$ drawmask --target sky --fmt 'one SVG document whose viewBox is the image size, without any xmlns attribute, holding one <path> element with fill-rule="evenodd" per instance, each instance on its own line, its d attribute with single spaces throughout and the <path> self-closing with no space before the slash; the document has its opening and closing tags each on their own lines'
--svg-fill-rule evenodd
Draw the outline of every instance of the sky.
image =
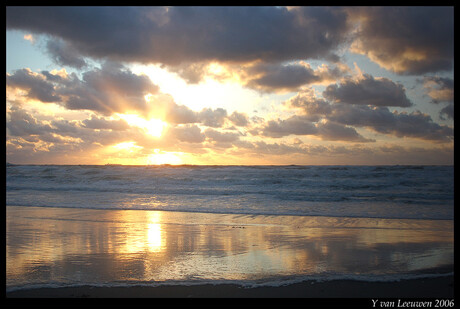
<svg viewBox="0 0 460 309">
<path fill-rule="evenodd" d="M 38 7 L 6 7 L 6 161 L 15 164 L 116 164 L 139 165 L 171 164 L 242 165 L 332 165 L 453 164 L 454 7 L 128 7 Z"/>
</svg>

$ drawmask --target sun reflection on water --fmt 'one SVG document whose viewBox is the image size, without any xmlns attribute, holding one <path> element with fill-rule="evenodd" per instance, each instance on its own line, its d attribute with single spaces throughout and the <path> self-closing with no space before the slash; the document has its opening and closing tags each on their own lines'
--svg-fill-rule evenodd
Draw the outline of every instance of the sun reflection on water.
<svg viewBox="0 0 460 309">
<path fill-rule="evenodd" d="M 161 221 L 161 212 L 148 212 L 148 218 L 149 222 L 147 226 L 147 244 L 150 252 L 158 252 L 162 250 L 164 246 L 164 242 L 162 236 L 162 227 L 160 223 Z"/>
<path fill-rule="evenodd" d="M 110 211 L 98 210 L 19 207 L 8 207 L 7 218 L 7 286 L 44 282 L 109 282 L 121 280 L 162 281 L 195 278 L 234 280 L 249 280 L 277 275 L 308 275 L 337 272 L 351 274 L 384 274 L 390 271 L 395 273 L 453 265 L 453 225 L 451 221 L 359 219 L 292 217 L 241 216 L 153 211 L 124 210 Z"/>
</svg>

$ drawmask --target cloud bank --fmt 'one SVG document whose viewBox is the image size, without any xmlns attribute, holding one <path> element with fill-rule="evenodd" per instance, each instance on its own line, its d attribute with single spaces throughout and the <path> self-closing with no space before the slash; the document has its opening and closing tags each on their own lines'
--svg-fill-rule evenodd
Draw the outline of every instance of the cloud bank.
<svg viewBox="0 0 460 309">
<path fill-rule="evenodd" d="M 66 69 L 35 72 L 28 68 L 21 68 L 6 74 L 7 100 L 7 146 L 9 155 L 29 153 L 44 158 L 44 153 L 68 156 L 69 152 L 84 153 L 123 143 L 133 144 L 137 155 L 147 155 L 156 149 L 204 155 L 217 153 L 231 157 L 286 156 L 290 158 L 331 156 L 336 157 L 354 155 L 383 157 L 387 154 L 404 156 L 415 151 L 432 154 L 438 149 L 446 158 L 453 141 L 453 127 L 441 122 L 453 119 L 453 79 L 441 74 L 453 71 L 453 7 L 68 7 L 6 7 L 6 29 L 27 31 L 27 40 L 43 39 L 42 51 L 59 67 L 71 68 L 73 73 L 67 73 Z M 224 82 L 234 82 L 263 96 L 282 93 L 291 95 L 273 114 L 262 117 L 220 107 L 219 103 L 196 110 L 178 103 L 146 75 L 134 73 L 129 66 L 135 64 L 157 64 L 180 77 L 189 84 L 203 83 L 208 79 Z M 345 63 L 352 53 L 361 55 L 391 73 L 384 77 L 360 72 L 356 75 Z M 439 107 L 439 122 L 430 114 L 422 111 L 413 90 L 391 76 L 415 76 L 432 108 Z M 149 136 L 145 129 L 121 119 L 119 114 L 134 114 L 144 119 L 160 119 L 167 123 L 161 138 Z M 56 106 L 79 115 L 78 119 L 64 118 L 46 119 L 36 106 Z M 411 146 L 401 147 L 402 141 L 408 141 Z"/>
</svg>

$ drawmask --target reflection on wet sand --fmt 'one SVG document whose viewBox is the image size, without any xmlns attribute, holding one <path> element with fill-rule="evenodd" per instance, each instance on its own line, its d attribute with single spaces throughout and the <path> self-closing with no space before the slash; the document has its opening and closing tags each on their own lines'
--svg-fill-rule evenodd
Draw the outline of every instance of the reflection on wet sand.
<svg viewBox="0 0 460 309">
<path fill-rule="evenodd" d="M 306 217 L 229 215 L 129 210 L 96 210 L 7 206 L 6 256 L 7 260 L 7 288 L 25 284 L 62 283 L 80 283 L 84 284 L 118 282 L 210 279 L 215 280 L 254 280 L 272 276 L 291 276 L 324 274 L 328 273 L 378 275 L 429 271 L 434 268 L 453 268 L 453 222 L 449 221 Z"/>
</svg>

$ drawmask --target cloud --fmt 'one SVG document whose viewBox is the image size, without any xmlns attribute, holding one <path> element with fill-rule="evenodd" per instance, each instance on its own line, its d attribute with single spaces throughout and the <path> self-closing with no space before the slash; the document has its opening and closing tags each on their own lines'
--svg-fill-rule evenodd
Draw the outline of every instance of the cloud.
<svg viewBox="0 0 460 309">
<path fill-rule="evenodd" d="M 18 155 L 28 162 L 40 158 L 41 162 L 52 163 L 55 158 L 60 157 L 59 161 L 69 157 L 75 156 L 75 162 L 91 162 L 91 151 L 97 150 L 124 142 L 131 141 L 136 141 L 143 142 L 147 137 L 143 131 L 136 127 L 126 126 L 123 120 L 112 120 L 92 115 L 90 119 L 86 119 L 81 121 L 60 119 L 56 119 L 48 121 L 37 119 L 42 115 L 38 114 L 34 115 L 30 112 L 18 106 L 12 106 L 7 112 L 7 153 L 14 157 Z M 50 159 L 42 158 L 40 154 L 44 152 L 48 154 Z"/>
<path fill-rule="evenodd" d="M 301 148 L 301 147 L 289 145 L 282 143 L 272 143 L 270 144 L 263 141 L 254 142 L 251 153 L 252 152 L 258 155 L 272 155 L 279 156 L 288 154 L 299 153 L 306 153 L 305 149 Z"/>
<path fill-rule="evenodd" d="M 283 120 L 272 120 L 267 122 L 262 128 L 260 134 L 267 137 L 278 138 L 291 135 L 308 135 L 315 136 L 323 140 L 334 141 L 372 142 L 376 140 L 364 138 L 353 128 L 340 123 L 325 120 L 316 123 L 312 122 L 310 116 L 300 115 L 295 115 Z"/>
<path fill-rule="evenodd" d="M 409 113 L 405 112 L 390 111 L 387 107 L 349 106 L 340 105 L 336 107 L 327 119 L 333 120 L 346 125 L 369 128 L 376 132 L 384 134 L 393 135 L 400 138 L 407 137 L 438 142 L 448 142 L 453 140 L 453 129 L 445 125 L 440 125 L 434 122 L 429 115 L 417 111 Z"/>
<path fill-rule="evenodd" d="M 7 7 L 7 29 L 16 29 L 25 30 L 37 34 L 44 34 L 64 40 L 71 48 L 83 56 L 88 57 L 121 61 L 175 65 L 185 62 L 217 61 L 242 63 L 257 60 L 276 62 L 299 59 L 337 59 L 334 51 L 346 38 L 348 26 L 346 13 L 341 8 L 309 7 L 291 10 L 281 7 L 184 7 Z"/>
<path fill-rule="evenodd" d="M 159 88 L 145 75 L 137 75 L 124 67 L 112 62 L 106 62 L 101 67 L 84 72 L 81 79 L 74 73 L 68 74 L 64 71 L 58 71 L 35 73 L 28 69 L 17 70 L 11 75 L 7 74 L 7 84 L 8 88 L 27 90 L 26 98 L 39 100 L 44 103 L 56 103 L 70 110 L 88 110 L 105 116 L 109 116 L 118 113 L 135 113 L 147 118 L 154 118 L 161 119 L 173 125 L 188 124 L 198 124 L 215 128 L 222 128 L 228 121 L 238 126 L 246 126 L 250 123 L 247 115 L 235 111 L 230 116 L 224 108 L 205 108 L 197 112 L 184 105 L 178 105 L 170 95 L 159 92 Z M 95 117 L 87 121 L 83 124 L 89 128 L 108 125 L 104 119 Z M 116 125 L 123 127 L 122 122 Z M 114 125 L 113 121 L 110 125 Z"/>
<path fill-rule="evenodd" d="M 311 88 L 306 88 L 299 92 L 294 96 L 284 102 L 284 105 L 290 108 L 301 109 L 302 113 L 309 117 L 310 121 L 319 121 L 323 116 L 328 115 L 332 112 L 333 106 L 323 99 L 316 96 L 315 91 Z"/>
<path fill-rule="evenodd" d="M 249 119 L 247 115 L 243 113 L 240 113 L 236 111 L 234 111 L 231 115 L 227 116 L 227 119 L 231 121 L 234 125 L 238 126 L 243 127 L 247 126 L 249 123 Z"/>
<path fill-rule="evenodd" d="M 201 121 L 202 124 L 206 126 L 213 127 L 215 128 L 222 127 L 224 123 L 227 116 L 227 112 L 225 109 L 219 108 L 213 110 L 210 108 L 205 108 L 200 112 L 199 112 L 198 116 Z"/>
<path fill-rule="evenodd" d="M 7 75 L 7 87 L 23 89 L 29 92 L 25 95 L 30 99 L 36 99 L 46 103 L 51 102 L 61 105 L 70 110 L 89 110 L 98 112 L 106 115 L 110 115 L 114 113 L 132 111 L 143 114 L 147 113 L 150 107 L 145 100 L 144 96 L 150 93 L 157 93 L 159 90 L 158 86 L 154 85 L 146 75 L 137 75 L 120 65 L 112 62 L 106 62 L 99 68 L 84 72 L 81 80 L 75 73 L 69 74 L 55 74 L 45 71 L 41 73 L 35 73 L 28 69 L 17 70 L 11 75 Z"/>
<path fill-rule="evenodd" d="M 151 101 L 153 110 L 151 113 L 152 116 L 162 119 L 171 124 L 201 124 L 209 127 L 220 128 L 225 124 L 227 117 L 227 111 L 222 108 L 213 109 L 209 108 L 204 108 L 198 112 L 192 110 L 186 106 L 175 103 L 173 99 L 168 95 L 161 94 L 160 96 L 153 96 L 154 99 Z M 238 122 L 243 120 L 239 114 L 233 114 L 232 119 Z M 235 117 L 240 117 L 236 120 Z M 160 98 L 157 100 L 154 98 Z"/>
<path fill-rule="evenodd" d="M 437 104 L 441 102 L 449 102 L 447 103 L 453 102 L 454 98 L 454 80 L 450 78 L 442 77 L 437 77 L 432 76 L 428 77 L 423 77 L 423 86 L 427 91 L 427 95 L 432 98 L 432 103 Z"/>
<path fill-rule="evenodd" d="M 193 124 L 194 125 L 183 125 L 170 128 L 166 134 L 166 139 L 171 138 L 174 140 L 178 140 L 182 142 L 193 143 L 202 143 L 205 139 L 206 138 L 205 134 L 201 132 L 201 130 L 198 126 Z"/>
<path fill-rule="evenodd" d="M 48 48 L 58 61 L 82 65 L 81 57 L 129 62 L 152 63 L 162 63 L 169 66 L 192 84 L 199 81 L 209 61 L 232 63 L 250 63 L 258 60 L 269 63 L 278 63 L 297 60 L 322 59 L 334 62 L 338 61 L 340 49 L 351 42 L 351 51 L 362 54 L 387 69 L 400 74 L 421 74 L 453 69 L 453 7 L 297 7 L 288 9 L 283 7 L 179 7 L 7 7 L 6 29 L 19 29 L 35 35 L 42 34 L 54 41 L 48 43 Z M 275 76 L 263 78 L 259 81 L 261 85 L 276 83 L 278 77 L 293 69 L 305 80 L 310 77 L 298 68 L 286 68 Z M 65 44 L 57 43 L 56 39 L 62 40 Z"/>
<path fill-rule="evenodd" d="M 444 116 L 445 115 L 448 117 L 446 118 L 453 119 L 454 117 L 454 107 L 453 102 L 445 107 L 440 111 L 440 115 L 441 119 L 445 119 Z"/>
<path fill-rule="evenodd" d="M 445 120 L 445 118 L 449 119 L 453 119 L 454 115 L 454 80 L 450 78 L 445 77 L 431 76 L 425 76 L 422 81 L 424 87 L 426 90 L 426 94 L 432 99 L 431 103 L 435 104 L 446 103 L 448 104 L 443 108 L 441 110 L 439 115 L 441 119 Z"/>
<path fill-rule="evenodd" d="M 32 43 L 33 44 L 35 44 L 35 39 L 32 34 L 26 34 L 22 37 L 26 40 Z"/>
<path fill-rule="evenodd" d="M 332 158 L 337 162 L 348 164 L 388 162 L 403 164 L 409 164 L 415 158 L 416 162 L 437 164 L 441 163 L 452 164 L 452 157 L 449 148 L 444 146 L 430 149 L 408 148 L 387 143 L 374 147 L 364 147 L 360 140 L 353 138 L 353 131 L 341 132 L 346 126 L 331 121 L 321 122 L 321 126 L 317 126 L 317 136 L 327 136 L 328 132 L 333 137 L 343 133 L 341 140 L 358 143 L 343 145 L 318 145 L 301 142 L 295 138 L 293 144 L 285 141 L 271 143 L 261 140 L 252 142 L 242 139 L 243 135 L 239 133 L 208 128 L 203 131 L 195 124 L 168 126 L 163 139 L 153 139 L 142 130 L 136 127 L 125 128 L 123 121 L 100 117 L 94 115 L 81 121 L 60 119 L 45 121 L 38 120 L 39 114 L 34 115 L 14 104 L 7 112 L 7 155 L 9 160 L 13 158 L 22 162 L 51 163 L 60 157 L 59 162 L 82 162 L 88 158 L 81 155 L 93 154 L 97 156 L 98 151 L 107 151 L 109 146 L 135 141 L 137 155 L 150 155 L 155 148 L 165 151 L 181 151 L 200 155 L 205 154 L 212 155 L 219 151 L 230 155 L 241 156 L 241 155 L 265 158 L 263 162 L 282 162 L 289 163 L 290 157 L 300 161 L 291 161 L 325 164 Z M 347 108 L 362 109 L 370 107 L 343 105 Z M 417 124 L 411 128 L 418 128 Z"/>
<path fill-rule="evenodd" d="M 404 112 L 391 111 L 385 106 L 357 105 L 340 102 L 341 103 L 332 103 L 328 101 L 317 97 L 312 89 L 307 89 L 299 93 L 295 96 L 285 102 L 286 106 L 297 109 L 301 112 L 306 120 L 317 122 L 325 120 L 351 127 L 362 127 L 378 133 L 396 136 L 400 138 L 407 137 L 438 142 L 448 142 L 453 140 L 453 128 L 435 123 L 429 115 L 416 111 L 410 113 Z"/>
<path fill-rule="evenodd" d="M 205 62 L 200 62 L 196 63 L 183 63 L 176 65 L 167 66 L 168 71 L 173 72 L 177 74 L 189 84 L 197 84 L 201 82 L 205 76 L 209 75 L 209 63 Z"/>
<path fill-rule="evenodd" d="M 355 128 L 330 121 L 324 121 L 326 122 L 321 122 L 317 124 L 318 131 L 318 135 L 322 140 L 335 141 L 361 142 L 375 142 L 375 139 L 369 139 L 365 138 L 358 133 Z"/>
<path fill-rule="evenodd" d="M 46 46 L 47 50 L 54 62 L 60 65 L 73 67 L 79 69 L 81 69 L 87 65 L 86 61 L 73 49 L 67 44 L 57 40 L 48 40 Z"/>
<path fill-rule="evenodd" d="M 278 138 L 290 135 L 313 135 L 319 132 L 316 127 L 307 117 L 299 116 L 295 115 L 288 118 L 284 120 L 280 119 L 276 120 L 270 120 L 263 126 L 261 134 L 268 137 Z"/>
<path fill-rule="evenodd" d="M 35 99 L 39 100 L 43 102 L 59 102 L 61 98 L 54 90 L 54 85 L 50 82 L 43 76 L 41 74 L 32 72 L 30 69 L 21 69 L 16 71 L 12 74 L 7 74 L 6 79 L 7 87 L 18 88 L 28 91 L 26 96 L 31 99 Z"/>
<path fill-rule="evenodd" d="M 346 9 L 350 15 L 359 25 L 358 29 L 355 34 L 355 39 L 351 47 L 351 51 L 365 55 L 384 68 L 400 74 L 421 74 L 453 69 L 454 49 L 454 13 L 453 7 L 434 7 L 430 6 L 422 7 L 397 7 L 371 7 L 359 8 L 351 7 Z"/>
<path fill-rule="evenodd" d="M 24 136 L 37 135 L 47 132 L 51 131 L 51 126 L 47 124 L 38 123 L 37 119 L 22 109 L 16 107 L 11 109 L 7 114 L 7 124 L 8 134 L 12 136 Z"/>
<path fill-rule="evenodd" d="M 108 120 L 102 117 L 98 117 L 94 115 L 92 115 L 90 119 L 86 119 L 82 121 L 82 126 L 86 128 L 92 129 L 105 130 L 110 130 L 123 131 L 129 129 L 130 127 L 126 121 L 122 119 L 116 120 Z"/>
<path fill-rule="evenodd" d="M 231 147 L 239 141 L 241 134 L 233 132 L 222 132 L 211 128 L 207 128 L 204 132 L 208 140 L 208 141 L 212 143 L 213 147 L 225 148 L 229 148 Z"/>
<path fill-rule="evenodd" d="M 278 91 L 294 91 L 303 85 L 318 82 L 320 79 L 315 73 L 313 69 L 308 65 L 290 64 L 286 65 L 262 63 L 260 63 L 248 68 L 245 73 L 249 75 L 249 80 L 245 86 L 265 92 Z"/>
<path fill-rule="evenodd" d="M 375 78 L 368 74 L 363 74 L 360 78 L 356 79 L 352 78 L 347 78 L 338 85 L 334 84 L 328 86 L 323 93 L 323 96 L 327 99 L 333 102 L 361 105 L 388 106 L 408 107 L 414 105 L 407 97 L 403 85 L 394 82 L 386 78 Z"/>
</svg>

